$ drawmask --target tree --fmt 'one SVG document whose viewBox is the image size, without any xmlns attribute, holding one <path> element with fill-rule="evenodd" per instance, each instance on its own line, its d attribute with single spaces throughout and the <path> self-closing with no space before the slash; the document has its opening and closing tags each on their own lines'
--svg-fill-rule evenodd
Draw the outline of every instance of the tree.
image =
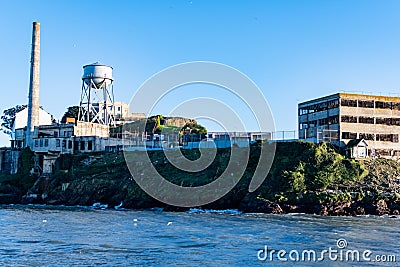
<svg viewBox="0 0 400 267">
<path fill-rule="evenodd" d="M 67 117 L 70 118 L 75 118 L 75 121 L 78 121 L 79 111 L 80 107 L 78 106 L 70 106 L 72 107 L 68 107 L 66 112 L 64 114 L 61 120 L 62 123 L 65 123 Z"/>
<path fill-rule="evenodd" d="M 203 135 L 207 134 L 207 129 L 195 121 L 193 122 L 189 122 L 184 125 L 184 127 L 182 127 L 181 132 L 183 134 L 194 134 Z"/>
<path fill-rule="evenodd" d="M 6 134 L 11 135 L 11 131 L 14 123 L 16 113 L 17 113 L 27 107 L 27 105 L 17 105 L 14 107 L 10 108 L 3 111 L 3 116 L 2 114 L 1 119 L 3 121 L 1 124 L 1 130 Z"/>
</svg>

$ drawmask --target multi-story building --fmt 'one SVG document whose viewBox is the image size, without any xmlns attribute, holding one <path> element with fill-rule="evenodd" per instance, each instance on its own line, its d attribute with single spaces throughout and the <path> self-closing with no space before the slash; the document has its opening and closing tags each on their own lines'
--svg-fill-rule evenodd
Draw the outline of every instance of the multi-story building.
<svg viewBox="0 0 400 267">
<path fill-rule="evenodd" d="M 112 103 L 108 103 L 106 108 L 107 108 L 110 113 L 114 116 L 116 121 L 118 122 L 125 121 L 136 121 L 136 120 L 145 118 L 145 114 L 143 113 L 131 113 L 129 109 L 129 104 L 122 102 L 116 102 Z M 100 117 L 104 116 L 104 113 L 101 108 L 102 104 L 98 103 L 93 103 L 92 105 L 95 110 L 96 110 Z"/>
<path fill-rule="evenodd" d="M 340 147 L 344 147 L 359 143 L 350 140 L 363 140 L 366 147 L 365 157 L 374 156 L 395 157 L 400 158 L 400 145 L 399 141 L 400 129 L 400 97 L 378 96 L 372 95 L 341 93 L 331 95 L 304 102 L 298 104 L 298 113 L 299 139 L 316 143 L 323 141 L 330 142 Z"/>
</svg>

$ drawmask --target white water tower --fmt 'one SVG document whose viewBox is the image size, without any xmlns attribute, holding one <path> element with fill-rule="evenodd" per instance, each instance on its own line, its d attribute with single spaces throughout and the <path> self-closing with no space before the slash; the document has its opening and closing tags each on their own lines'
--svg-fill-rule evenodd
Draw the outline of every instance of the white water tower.
<svg viewBox="0 0 400 267">
<path fill-rule="evenodd" d="M 112 71 L 113 67 L 97 63 L 95 63 L 83 66 L 82 87 L 79 114 L 79 121 L 89 122 L 112 126 L 115 126 L 114 103 L 113 82 Z"/>
</svg>

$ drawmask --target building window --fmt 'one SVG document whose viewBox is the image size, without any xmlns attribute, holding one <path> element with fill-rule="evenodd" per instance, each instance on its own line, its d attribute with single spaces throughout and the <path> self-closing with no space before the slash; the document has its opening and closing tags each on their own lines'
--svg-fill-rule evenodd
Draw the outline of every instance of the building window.
<svg viewBox="0 0 400 267">
<path fill-rule="evenodd" d="M 369 101 L 367 101 L 359 100 L 358 102 L 358 106 L 364 108 L 374 108 L 374 102 L 373 100 Z"/>
<path fill-rule="evenodd" d="M 72 149 L 72 144 L 73 144 L 71 140 L 69 140 L 68 143 L 68 149 Z"/>
<path fill-rule="evenodd" d="M 93 148 L 93 141 L 88 141 L 88 150 L 92 150 Z"/>
<path fill-rule="evenodd" d="M 339 99 L 335 99 L 333 100 L 327 101 L 328 109 L 337 108 L 339 107 Z"/>
<path fill-rule="evenodd" d="M 356 123 L 357 123 L 357 117 L 355 116 L 341 116 L 341 122 Z"/>
<path fill-rule="evenodd" d="M 360 133 L 359 136 L 360 139 L 363 139 L 373 141 L 375 140 L 375 134 L 364 133 Z"/>
<path fill-rule="evenodd" d="M 43 139 L 40 139 L 40 147 L 43 147 Z"/>
<path fill-rule="evenodd" d="M 357 133 L 346 132 L 342 132 L 342 139 L 357 139 Z"/>
<path fill-rule="evenodd" d="M 304 115 L 308 113 L 308 110 L 305 108 L 301 108 L 299 109 L 299 113 L 300 117 L 302 115 Z"/>
<path fill-rule="evenodd" d="M 300 129 L 307 129 L 308 128 L 308 124 L 306 123 L 301 123 L 300 125 Z"/>
<path fill-rule="evenodd" d="M 38 147 L 39 142 L 37 141 L 39 140 L 35 140 L 35 147 Z"/>
<path fill-rule="evenodd" d="M 375 103 L 375 107 L 381 109 L 392 109 L 392 104 L 393 103 L 389 102 L 376 101 Z"/>
<path fill-rule="evenodd" d="M 389 142 L 394 142 L 398 143 L 399 141 L 398 134 L 377 134 L 376 137 L 376 141 Z"/>
<path fill-rule="evenodd" d="M 359 123 L 370 124 L 374 124 L 374 118 L 370 117 L 359 117 Z"/>
<path fill-rule="evenodd" d="M 400 126 L 400 118 L 392 118 L 391 123 L 392 121 L 392 125 L 396 126 Z"/>
<path fill-rule="evenodd" d="M 80 141 L 80 150 L 85 150 L 85 141 Z"/>
<path fill-rule="evenodd" d="M 329 125 L 334 124 L 338 124 L 339 122 L 339 116 L 332 116 L 328 117 L 328 123 Z"/>
<path fill-rule="evenodd" d="M 66 148 L 66 140 L 63 140 L 62 143 L 62 147 L 65 148 Z"/>
<path fill-rule="evenodd" d="M 56 147 L 60 147 L 60 139 L 56 139 Z"/>
<path fill-rule="evenodd" d="M 58 132 L 56 130 L 54 133 L 54 137 L 57 138 L 58 136 Z"/>
<path fill-rule="evenodd" d="M 121 107 L 118 107 L 117 110 L 120 111 L 121 111 Z"/>
<path fill-rule="evenodd" d="M 400 102 L 393 102 L 392 105 L 392 109 L 397 110 L 399 110 L 400 112 Z"/>
<path fill-rule="evenodd" d="M 392 125 L 392 119 L 390 118 L 376 118 L 376 124 Z"/>
<path fill-rule="evenodd" d="M 347 99 L 341 99 L 341 105 L 344 106 L 353 107 L 357 107 L 357 100 Z"/>
<path fill-rule="evenodd" d="M 324 119 L 319 119 L 318 122 L 319 127 L 320 126 L 329 124 L 328 123 L 328 118 L 322 118 Z"/>
<path fill-rule="evenodd" d="M 44 146 L 47 147 L 49 146 L 49 141 L 50 140 L 46 139 L 44 141 Z"/>
<path fill-rule="evenodd" d="M 317 121 L 315 120 L 311 121 L 309 121 L 308 124 L 308 128 L 316 127 L 317 125 Z"/>
</svg>

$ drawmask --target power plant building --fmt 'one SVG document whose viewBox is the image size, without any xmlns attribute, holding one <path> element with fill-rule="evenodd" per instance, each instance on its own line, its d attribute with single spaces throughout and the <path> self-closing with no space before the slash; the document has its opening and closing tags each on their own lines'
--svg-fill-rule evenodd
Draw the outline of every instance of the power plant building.
<svg viewBox="0 0 400 267">
<path fill-rule="evenodd" d="M 355 157 L 387 157 L 396 159 L 400 158 L 400 144 L 399 140 L 400 130 L 400 97 L 380 96 L 360 94 L 339 93 L 304 102 L 298 104 L 298 121 L 299 139 L 316 143 L 323 141 L 331 143 L 340 147 L 352 149 L 356 145 L 359 152 L 353 150 Z"/>
</svg>

